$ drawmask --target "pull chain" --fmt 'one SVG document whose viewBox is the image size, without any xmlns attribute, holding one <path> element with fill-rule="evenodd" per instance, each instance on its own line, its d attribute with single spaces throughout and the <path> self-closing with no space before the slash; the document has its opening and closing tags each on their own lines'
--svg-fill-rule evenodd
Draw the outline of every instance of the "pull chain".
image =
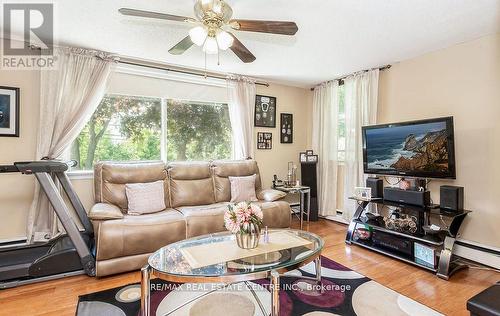
<svg viewBox="0 0 500 316">
<path fill-rule="evenodd" d="M 207 54 L 206 51 L 204 55 L 205 61 L 205 69 L 204 78 L 207 79 Z"/>
</svg>

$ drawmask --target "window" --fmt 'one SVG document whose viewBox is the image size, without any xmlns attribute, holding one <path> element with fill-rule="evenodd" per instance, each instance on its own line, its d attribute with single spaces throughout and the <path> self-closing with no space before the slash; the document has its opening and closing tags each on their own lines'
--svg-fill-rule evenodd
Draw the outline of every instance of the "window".
<svg viewBox="0 0 500 316">
<path fill-rule="evenodd" d="M 130 160 L 193 160 L 226 159 L 231 157 L 231 129 L 227 104 L 185 101 L 148 97 L 113 95 L 106 95 L 89 121 L 73 144 L 71 150 L 71 158 L 78 161 L 78 170 L 91 170 L 95 162 L 105 160 L 119 161 Z"/>
<path fill-rule="evenodd" d="M 212 103 L 191 102 L 172 100 L 167 100 L 167 160 L 172 161 L 222 159 L 229 159 L 231 156 L 231 147 L 232 143 L 231 134 L 231 128 L 229 116 L 228 104 Z"/>
<path fill-rule="evenodd" d="M 345 161 L 346 134 L 345 121 L 345 85 L 340 85 L 338 90 L 339 96 L 339 104 L 338 127 L 338 161 Z"/>
</svg>

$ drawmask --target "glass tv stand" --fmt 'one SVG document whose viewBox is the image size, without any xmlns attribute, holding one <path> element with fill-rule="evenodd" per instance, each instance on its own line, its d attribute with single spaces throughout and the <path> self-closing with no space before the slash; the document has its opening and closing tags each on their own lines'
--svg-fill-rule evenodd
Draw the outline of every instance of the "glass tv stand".
<svg viewBox="0 0 500 316">
<path fill-rule="evenodd" d="M 348 229 L 346 237 L 346 244 L 354 244 L 389 256 L 434 272 L 438 277 L 448 280 L 453 273 L 466 266 L 453 261 L 453 246 L 460 227 L 465 217 L 470 211 L 465 210 L 456 212 L 445 211 L 437 207 L 421 207 L 391 202 L 380 199 L 362 200 L 364 199 L 350 198 L 357 202 L 357 208 Z"/>
</svg>

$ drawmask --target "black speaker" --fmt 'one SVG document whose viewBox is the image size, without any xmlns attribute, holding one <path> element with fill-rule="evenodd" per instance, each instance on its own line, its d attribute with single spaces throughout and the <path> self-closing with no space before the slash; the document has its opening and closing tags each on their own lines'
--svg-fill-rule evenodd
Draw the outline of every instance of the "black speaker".
<svg viewBox="0 0 500 316">
<path fill-rule="evenodd" d="M 318 208 L 317 185 L 317 163 L 301 163 L 301 169 L 302 185 L 310 187 L 311 202 L 310 209 L 310 221 L 318 221 Z"/>
<path fill-rule="evenodd" d="M 366 181 L 366 187 L 371 188 L 371 197 L 374 198 L 383 198 L 383 180 L 375 177 L 376 178 L 368 177 Z"/>
<path fill-rule="evenodd" d="M 407 204 L 415 205 L 423 207 L 430 205 L 430 191 L 403 190 L 398 188 L 386 187 L 384 190 L 384 200 L 390 201 Z"/>
<path fill-rule="evenodd" d="M 440 187 L 440 208 L 452 211 L 459 211 L 463 210 L 464 206 L 464 187 L 444 185 Z"/>
</svg>

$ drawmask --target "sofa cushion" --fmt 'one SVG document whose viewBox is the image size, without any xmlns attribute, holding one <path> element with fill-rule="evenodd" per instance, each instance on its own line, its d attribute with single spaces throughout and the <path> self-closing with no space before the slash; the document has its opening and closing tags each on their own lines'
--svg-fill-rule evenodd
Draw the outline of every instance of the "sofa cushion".
<svg viewBox="0 0 500 316">
<path fill-rule="evenodd" d="M 147 183 L 138 183 L 126 184 L 126 194 L 128 202 L 128 215 L 138 215 L 158 212 L 163 210 L 166 208 L 164 194 L 164 181 L 160 180 L 159 181 Z"/>
<path fill-rule="evenodd" d="M 211 174 L 210 166 L 208 162 L 174 162 L 167 165 L 170 187 L 171 203 L 172 207 L 193 206 L 210 204 L 215 203 L 215 197 L 213 181 Z"/>
<path fill-rule="evenodd" d="M 124 216 L 120 209 L 116 206 L 111 204 L 105 203 L 97 203 L 91 208 L 89 212 L 88 217 L 92 220 L 98 221 L 101 220 L 120 219 L 124 217 Z"/>
<path fill-rule="evenodd" d="M 229 202 L 231 199 L 231 187 L 229 179 L 229 176 L 235 177 L 250 176 L 254 174 L 256 175 L 255 188 L 258 192 L 261 188 L 261 182 L 259 170 L 256 161 L 252 160 L 242 160 L 240 161 L 216 161 L 212 162 L 212 167 L 214 175 L 215 197 L 216 202 Z"/>
<path fill-rule="evenodd" d="M 104 260 L 100 260 L 96 261 L 96 276 L 99 277 L 120 273 L 136 270 L 140 270 L 148 261 L 149 256 L 153 253 L 144 254 L 122 257 L 115 258 Z"/>
<path fill-rule="evenodd" d="M 282 191 L 271 189 L 265 189 L 260 191 L 257 195 L 258 200 L 263 200 L 269 202 L 275 201 L 283 198 L 287 196 L 287 193 L 286 193 Z"/>
<path fill-rule="evenodd" d="M 128 183 L 139 183 L 154 182 L 160 180 L 165 181 L 164 190 L 165 205 L 169 209 L 170 203 L 167 176 L 165 164 L 160 161 L 155 162 L 100 162 L 94 165 L 95 203 L 107 203 L 116 205 L 126 214 L 128 207 L 125 185 Z"/>
<path fill-rule="evenodd" d="M 99 226 L 97 238 L 97 260 L 103 260 L 120 257 L 149 253 L 153 252 L 168 244 L 185 239 L 186 233 L 186 224 L 183 216 L 175 210 L 170 209 L 157 213 L 141 215 L 141 216 L 124 215 L 124 219 L 109 220 L 99 222 Z"/>
<path fill-rule="evenodd" d="M 224 214 L 228 209 L 229 202 L 224 202 L 207 205 L 184 207 L 180 207 L 176 209 L 183 214 L 186 221 L 186 232 L 187 238 L 198 236 L 211 233 L 221 232 L 226 230 L 224 226 Z"/>
<path fill-rule="evenodd" d="M 171 178 L 181 180 L 194 180 L 210 178 L 211 176 L 210 166 L 209 162 L 205 162 L 203 161 L 199 162 L 195 161 L 188 161 L 186 162 L 171 162 L 167 165 L 167 169 Z"/>
<path fill-rule="evenodd" d="M 289 203 L 284 201 L 275 201 L 273 202 L 259 201 L 255 203 L 261 207 L 263 214 L 263 225 L 269 228 L 286 228 L 290 227 L 291 219 L 291 209 Z"/>
<path fill-rule="evenodd" d="M 229 202 L 234 202 L 257 201 L 255 189 L 255 185 L 256 175 L 240 177 L 229 177 L 231 188 L 231 201 Z"/>
</svg>

